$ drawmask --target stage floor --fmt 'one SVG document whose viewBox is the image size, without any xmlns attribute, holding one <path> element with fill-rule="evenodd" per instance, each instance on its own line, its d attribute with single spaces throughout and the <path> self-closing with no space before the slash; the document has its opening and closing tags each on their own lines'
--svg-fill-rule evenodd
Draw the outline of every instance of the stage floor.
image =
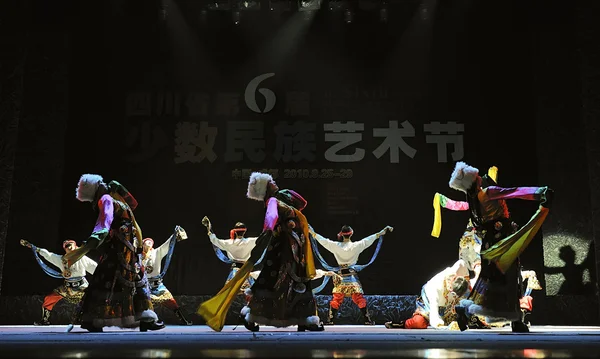
<svg viewBox="0 0 600 359">
<path fill-rule="evenodd" d="M 395 357 L 406 358 L 537 358 L 600 357 L 600 327 L 573 327 L 533 326 L 528 334 L 513 334 L 508 328 L 489 330 L 471 330 L 464 332 L 432 330 L 389 330 L 382 326 L 327 326 L 325 332 L 296 332 L 296 327 L 284 328 L 262 327 L 259 333 L 250 333 L 243 327 L 226 326 L 221 333 L 214 332 L 205 326 L 170 326 L 160 331 L 143 333 L 138 331 L 115 328 L 106 328 L 104 333 L 89 333 L 76 326 L 71 333 L 65 333 L 66 326 L 37 327 L 33 326 L 0 326 L 0 357 L 66 358 L 127 357 L 171 358 L 177 357 L 248 358 L 282 358 L 286 357 L 329 358 Z"/>
</svg>

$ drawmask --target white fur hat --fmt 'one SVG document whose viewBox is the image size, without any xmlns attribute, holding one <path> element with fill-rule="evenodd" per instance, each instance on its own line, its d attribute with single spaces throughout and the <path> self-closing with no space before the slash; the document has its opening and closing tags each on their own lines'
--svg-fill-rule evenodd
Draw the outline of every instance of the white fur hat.
<svg viewBox="0 0 600 359">
<path fill-rule="evenodd" d="M 249 180 L 247 192 L 247 197 L 254 200 L 260 201 L 264 201 L 267 191 L 268 183 L 274 180 L 271 175 L 266 173 L 257 172 L 253 172 L 250 177 Z"/>
<path fill-rule="evenodd" d="M 450 188 L 461 191 L 466 193 L 472 186 L 476 180 L 479 173 L 478 169 L 468 165 L 464 162 L 457 162 L 454 170 L 451 176 L 449 184 Z"/>
<path fill-rule="evenodd" d="M 99 186 L 103 181 L 102 176 L 94 174 L 83 174 L 80 179 L 76 191 L 76 197 L 79 201 L 84 202 L 94 202 L 96 192 Z"/>
</svg>

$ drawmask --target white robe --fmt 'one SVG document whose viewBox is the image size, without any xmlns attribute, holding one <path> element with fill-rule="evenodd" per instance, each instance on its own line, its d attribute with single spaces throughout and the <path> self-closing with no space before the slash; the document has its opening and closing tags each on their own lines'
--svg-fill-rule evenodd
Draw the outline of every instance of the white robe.
<svg viewBox="0 0 600 359">
<path fill-rule="evenodd" d="M 322 246 L 333 254 L 338 264 L 344 266 L 355 265 L 357 262 L 361 253 L 369 247 L 380 237 L 377 233 L 358 241 L 332 241 L 316 233 L 315 234 L 315 238 Z"/>
<path fill-rule="evenodd" d="M 171 240 L 177 240 L 174 238 L 170 238 L 157 248 L 153 248 L 149 250 L 143 260 L 143 264 L 146 269 L 146 274 L 148 278 L 154 278 L 160 275 L 162 267 L 162 260 L 168 253 Z"/>
<path fill-rule="evenodd" d="M 88 257 L 84 256 L 70 267 L 70 272 L 65 270 L 62 260 L 64 255 L 59 255 L 51 252 L 43 248 L 38 247 L 38 251 L 41 256 L 49 262 L 61 270 L 63 277 L 66 279 L 78 277 L 85 277 L 87 272 L 93 274 L 97 266 L 97 263 Z"/>
<path fill-rule="evenodd" d="M 210 242 L 220 249 L 227 252 L 227 256 L 232 260 L 238 262 L 246 262 L 250 257 L 251 253 L 255 246 L 257 237 L 253 237 L 238 239 L 218 239 L 214 233 L 209 233 Z"/>
</svg>

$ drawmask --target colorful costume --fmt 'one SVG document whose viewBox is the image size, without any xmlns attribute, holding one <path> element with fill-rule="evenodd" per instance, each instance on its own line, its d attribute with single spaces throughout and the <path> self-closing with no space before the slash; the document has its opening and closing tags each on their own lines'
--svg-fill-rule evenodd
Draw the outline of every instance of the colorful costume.
<svg viewBox="0 0 600 359">
<path fill-rule="evenodd" d="M 163 329 L 164 325 L 153 310 L 147 278 L 142 262 L 142 232 L 135 219 L 133 212 L 137 206 L 137 202 L 129 192 L 115 180 L 106 185 L 100 175 L 86 174 L 80 178 L 76 194 L 79 201 L 92 203 L 99 213 L 93 232 L 83 247 L 73 251 L 63 257 L 63 261 L 69 269 L 91 250 L 96 249 L 102 254 L 94 275 L 82 300 L 80 316 L 82 328 L 92 332 L 100 332 L 104 326 L 118 326 L 124 328 L 139 327 L 141 331 Z"/>
<path fill-rule="evenodd" d="M 233 279 L 239 270 L 250 257 L 255 246 L 257 237 L 245 237 L 247 229 L 246 225 L 241 222 L 237 222 L 233 229 L 230 232 L 230 239 L 218 239 L 216 235 L 212 232 L 212 226 L 210 220 L 205 216 L 202 220 L 203 225 L 207 228 L 209 238 L 213 246 L 215 253 L 220 260 L 225 263 L 231 265 L 231 269 L 225 283 L 226 284 Z M 243 283 L 238 294 L 245 295 L 246 304 L 251 300 L 251 288 L 261 271 L 253 271 Z M 240 321 L 248 330 L 255 331 L 259 331 L 259 326 L 255 323 L 250 323 L 245 320 L 245 315 L 240 314 Z"/>
<path fill-rule="evenodd" d="M 330 302 L 329 319 L 326 324 L 333 325 L 339 309 L 345 297 L 351 297 L 354 303 L 360 308 L 365 325 L 374 325 L 367 311 L 367 302 L 363 295 L 363 289 L 356 270 L 355 266 L 361 253 L 372 245 L 377 239 L 382 238 L 387 231 L 391 231 L 394 229 L 388 226 L 381 231 L 358 241 L 352 241 L 353 229 L 349 226 L 344 226 L 338 235 L 338 241 L 332 241 L 312 231 L 310 232 L 315 240 L 334 255 L 340 268 L 334 268 L 338 271 L 339 277 L 334 278 L 333 298 Z M 318 251 L 316 244 L 314 249 Z M 322 258 L 319 254 L 317 258 Z"/>
<path fill-rule="evenodd" d="M 152 238 L 147 238 L 143 240 L 143 251 L 142 262 L 147 275 L 150 288 L 151 298 L 154 305 L 158 304 L 163 305 L 169 309 L 173 310 L 176 315 L 183 325 L 192 325 L 192 322 L 187 320 L 181 310 L 178 304 L 171 293 L 162 282 L 171 260 L 176 242 L 187 239 L 187 234 L 180 226 L 176 226 L 174 233 L 169 239 L 159 247 L 155 249 L 153 248 L 154 242 Z M 166 258 L 165 265 L 161 272 L 162 260 Z"/>
<path fill-rule="evenodd" d="M 444 327 L 450 325 L 454 320 L 455 314 L 454 308 L 461 298 L 468 294 L 469 286 L 469 272 L 463 260 L 458 260 L 453 266 L 447 268 L 430 279 L 422 288 L 421 294 L 416 301 L 416 310 L 411 318 L 403 322 L 397 324 L 390 322 L 385 324 L 387 328 L 425 329 L 429 326 L 436 328 Z"/>
<path fill-rule="evenodd" d="M 523 314 L 523 321 L 529 326 L 528 321 L 525 321 L 526 316 L 532 312 L 533 308 L 533 303 L 532 290 L 543 290 L 537 278 L 536 272 L 532 270 L 521 270 L 521 277 L 524 285 L 523 296 L 519 300 L 520 309 Z M 511 322 L 500 318 L 491 318 L 489 317 L 485 320 L 493 327 L 501 327 L 511 325 Z M 463 301 L 460 305 L 467 306 L 473 305 L 467 301 Z"/>
<path fill-rule="evenodd" d="M 207 227 L 208 235 L 217 256 L 223 262 L 231 265 L 231 269 L 225 283 L 228 283 L 236 274 L 239 270 L 250 257 L 253 249 L 256 245 L 257 237 L 244 237 L 247 230 L 245 225 L 241 222 L 236 223 L 235 227 L 231 230 L 229 239 L 219 239 L 212 231 L 212 227 L 208 218 L 204 216 L 202 223 Z M 249 276 L 240 289 L 242 295 L 254 284 L 254 278 L 257 277 L 259 272 L 257 272 L 253 275 Z M 227 252 L 224 255 L 223 251 Z"/>
<path fill-rule="evenodd" d="M 519 255 L 524 251 L 537 232 L 548 213 L 548 204 L 552 191 L 545 187 L 526 187 L 504 188 L 492 185 L 485 187 L 484 181 L 489 180 L 479 176 L 479 171 L 463 162 L 458 162 L 449 182 L 451 188 L 459 190 L 466 194 L 472 222 L 478 235 L 482 240 L 482 271 L 469 297 L 476 305 L 470 307 L 469 312 L 463 306 L 457 306 L 456 309 L 461 330 L 467 329 L 468 315 L 475 314 L 493 317 L 500 317 L 513 321 L 513 331 L 528 332 L 527 326 L 523 323 L 519 305 L 519 266 L 515 264 Z M 511 218 L 505 200 L 514 198 L 539 201 L 545 201 L 528 223 L 518 230 Z"/>
<path fill-rule="evenodd" d="M 308 232 L 308 223 L 301 211 L 308 204 L 299 194 L 291 190 L 280 190 L 270 175 L 262 173 L 253 173 L 250 177 L 247 196 L 252 199 L 266 202 L 266 210 L 263 231 L 257 239 L 255 248 L 250 257 L 234 276 L 216 296 L 202 304 L 197 312 L 204 317 L 210 327 L 217 331 L 222 329 L 227 311 L 233 299 L 238 293 L 256 263 L 264 256 L 263 262 L 264 266 L 252 288 L 252 297 L 247 307 L 243 308 L 242 312 L 247 322 L 282 327 L 297 325 L 299 331 L 309 330 L 320 331 L 324 329 L 318 317 L 316 303 L 311 286 L 311 281 L 316 275 L 311 244 Z"/>
<path fill-rule="evenodd" d="M 50 252 L 46 249 L 37 247 L 21 239 L 21 244 L 32 249 L 35 257 L 45 273 L 55 278 L 64 278 L 64 283 L 45 297 L 42 307 L 42 318 L 40 322 L 36 322 L 33 324 L 43 326 L 51 324 L 49 319 L 54 306 L 60 301 L 64 299 L 73 304 L 78 304 L 82 298 L 85 290 L 88 286 L 88 282 L 85 277 L 87 272 L 93 274 L 97 266 L 96 262 L 85 256 L 68 270 L 63 267 L 63 256 Z M 76 243 L 71 240 L 63 241 L 63 249 L 67 253 L 77 248 Z M 58 272 L 49 267 L 39 258 L 38 254 L 55 266 L 61 270 Z"/>
</svg>

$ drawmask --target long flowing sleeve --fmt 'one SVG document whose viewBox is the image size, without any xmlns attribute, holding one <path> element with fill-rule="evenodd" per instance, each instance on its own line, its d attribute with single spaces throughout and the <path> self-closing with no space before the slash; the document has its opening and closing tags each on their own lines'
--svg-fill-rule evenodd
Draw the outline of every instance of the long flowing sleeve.
<svg viewBox="0 0 600 359">
<path fill-rule="evenodd" d="M 338 242 L 335 242 L 328 239 L 315 232 L 313 232 L 314 236 L 318 243 L 322 245 L 324 248 L 333 253 L 336 253 L 339 246 L 338 247 Z"/>
<path fill-rule="evenodd" d="M 277 198 L 272 197 L 268 199 L 266 211 L 264 222 L 263 230 L 274 230 L 275 227 L 278 221 L 278 207 Z"/>
<path fill-rule="evenodd" d="M 78 261 L 90 251 L 97 248 L 101 245 L 108 236 L 114 217 L 114 206 L 112 197 L 110 195 L 106 194 L 99 199 L 98 204 L 99 214 L 92 233 L 86 242 L 83 246 L 63 256 L 63 267 L 69 267 Z"/>
<path fill-rule="evenodd" d="M 469 204 L 465 201 L 455 201 L 439 193 L 435 193 L 433 202 L 434 214 L 434 222 L 431 234 L 432 237 L 439 238 L 441 232 L 442 224 L 442 219 L 441 208 L 444 208 L 455 211 L 465 211 L 469 209 Z"/>
<path fill-rule="evenodd" d="M 58 268 L 62 270 L 62 256 L 59 255 L 51 252 L 43 248 L 38 248 L 38 253 L 45 259 L 52 264 Z"/>
<path fill-rule="evenodd" d="M 431 327 L 436 327 L 444 325 L 444 321 L 439 314 L 439 298 L 442 294 L 439 289 L 432 286 L 426 286 L 425 290 L 429 304 L 429 310 L 430 308 L 429 317 L 429 323 Z"/>
<path fill-rule="evenodd" d="M 361 252 L 365 250 L 373 244 L 380 236 L 379 232 L 378 232 L 362 239 L 362 240 L 354 242 L 353 243 L 354 249 L 360 252 Z"/>
<path fill-rule="evenodd" d="M 229 247 L 233 244 L 233 241 L 229 239 L 219 239 L 215 234 L 211 232 L 209 235 L 209 240 L 210 238 L 211 243 L 220 249 L 226 251 L 228 251 Z"/>
<path fill-rule="evenodd" d="M 99 213 L 97 220 L 90 238 L 94 238 L 98 240 L 97 246 L 101 245 L 105 239 L 107 237 L 114 219 L 114 206 L 112 197 L 107 194 L 102 196 L 98 203 Z"/>
<path fill-rule="evenodd" d="M 93 260 L 86 256 L 84 256 L 81 260 L 83 263 L 86 271 L 91 274 L 93 275 L 96 269 L 97 265 L 97 263 Z"/>
<path fill-rule="evenodd" d="M 162 260 L 168 253 L 170 244 L 172 240 L 176 239 L 172 236 L 160 246 L 156 249 L 156 260 L 158 261 L 162 261 Z"/>
<path fill-rule="evenodd" d="M 441 207 L 451 210 L 456 211 L 464 211 L 469 210 L 469 206 L 468 202 L 464 201 L 456 201 L 449 198 L 441 194 L 438 194 Z"/>
<path fill-rule="evenodd" d="M 495 200 L 518 199 L 536 201 L 540 201 L 544 200 L 546 191 L 547 191 L 548 187 L 516 187 L 506 188 L 495 186 L 491 186 L 484 189 L 487 195 L 491 200 Z"/>
</svg>

